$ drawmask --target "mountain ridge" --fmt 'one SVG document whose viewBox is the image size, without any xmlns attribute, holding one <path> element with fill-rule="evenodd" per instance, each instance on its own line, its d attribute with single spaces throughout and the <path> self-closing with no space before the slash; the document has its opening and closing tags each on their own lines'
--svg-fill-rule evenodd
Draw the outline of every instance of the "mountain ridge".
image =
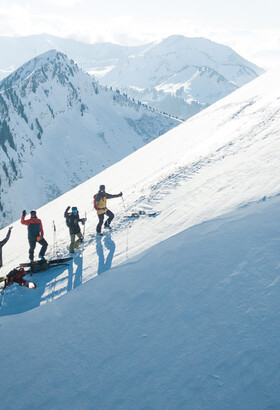
<svg viewBox="0 0 280 410">
<path fill-rule="evenodd" d="M 4 163 L 0 171 L 2 224 L 11 222 L 19 211 L 18 203 L 23 193 L 28 192 L 25 207 L 37 208 L 81 182 L 155 138 L 180 122 L 151 110 L 97 83 L 89 74 L 85 73 L 63 53 L 51 50 L 25 64 L 0 83 L 0 156 Z M 54 162 L 59 165 L 54 177 L 52 167 Z M 64 150 L 57 150 L 60 145 Z"/>
<path fill-rule="evenodd" d="M 187 38 L 183 36 L 171 36 L 161 41 L 156 42 L 145 50 L 121 60 L 114 68 L 98 76 L 99 80 L 102 84 L 107 84 L 117 87 L 131 97 L 139 100 L 154 108 L 186 119 L 227 95 L 264 72 L 265 71 L 246 60 L 229 47 L 214 42 L 203 38 Z"/>
<path fill-rule="evenodd" d="M 118 89 L 130 97 L 140 101 L 160 111 L 185 120 L 236 89 L 265 71 L 246 60 L 229 47 L 200 37 L 189 38 L 179 35 L 175 35 L 143 45 L 128 47 L 110 43 L 85 44 L 78 42 L 45 35 L 16 40 L 21 43 L 21 48 L 25 49 L 26 55 L 30 55 L 31 51 L 36 54 L 39 49 L 45 49 L 53 47 L 65 53 L 75 60 L 83 69 L 98 79 L 101 84 Z M 7 47 L 7 43 L 2 39 L 4 48 L 9 50 L 3 61 L 16 61 L 11 47 Z M 164 82 L 164 86 L 160 85 Z"/>
</svg>

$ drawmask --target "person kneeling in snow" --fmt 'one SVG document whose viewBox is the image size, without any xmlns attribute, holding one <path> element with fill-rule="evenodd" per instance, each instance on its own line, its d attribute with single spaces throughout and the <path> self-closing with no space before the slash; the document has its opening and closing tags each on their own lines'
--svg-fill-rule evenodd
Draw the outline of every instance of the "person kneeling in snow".
<svg viewBox="0 0 280 410">
<path fill-rule="evenodd" d="M 37 242 L 41 245 L 41 249 L 39 253 L 39 257 L 41 260 L 45 260 L 44 256 L 47 249 L 48 245 L 47 241 L 43 238 L 44 234 L 43 228 L 41 220 L 37 218 L 36 211 L 32 210 L 30 213 L 31 218 L 26 220 L 25 219 L 26 213 L 25 209 L 22 213 L 21 223 L 28 226 L 28 238 L 30 247 L 29 252 L 29 258 L 32 263 L 34 259 L 34 252 Z"/>
<path fill-rule="evenodd" d="M 101 233 L 101 229 L 103 224 L 104 218 L 105 215 L 109 216 L 104 225 L 104 227 L 111 229 L 110 224 L 114 217 L 114 213 L 107 209 L 106 205 L 107 203 L 107 199 L 122 197 L 122 192 L 118 193 L 120 194 L 113 195 L 105 192 L 105 185 L 100 185 L 99 192 L 95 195 L 94 196 L 94 208 L 96 209 L 99 220 L 99 222 L 96 228 L 96 231 L 98 235 L 102 235 Z"/>
<path fill-rule="evenodd" d="M 82 222 L 82 224 L 85 224 L 86 220 L 86 218 L 81 218 L 79 217 L 79 213 L 77 209 L 77 207 L 72 207 L 72 212 L 68 212 L 70 208 L 70 206 L 68 206 L 65 211 L 64 216 L 66 219 L 66 224 L 69 228 L 69 231 L 71 240 L 70 247 L 69 249 L 70 253 L 74 253 L 76 248 L 83 242 L 83 236 L 80 229 L 79 222 Z M 76 240 L 76 239 L 76 234 L 78 238 L 78 240 Z"/>
</svg>

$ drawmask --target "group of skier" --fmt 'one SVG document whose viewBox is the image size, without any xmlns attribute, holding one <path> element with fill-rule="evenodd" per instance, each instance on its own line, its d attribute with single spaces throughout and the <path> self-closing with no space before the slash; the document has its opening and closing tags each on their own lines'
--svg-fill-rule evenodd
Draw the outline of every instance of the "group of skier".
<svg viewBox="0 0 280 410">
<path fill-rule="evenodd" d="M 39 253 L 39 258 L 44 261 L 48 244 L 44 237 L 44 232 L 42 222 L 37 216 L 36 210 L 32 210 L 30 213 L 30 218 L 26 220 L 26 211 L 22 211 L 21 223 L 27 226 L 29 246 L 29 256 L 30 262 L 34 262 L 34 252 L 37 242 L 42 246 Z M 104 221 L 105 214 L 108 217 L 104 224 L 104 228 L 111 229 L 110 225 L 114 217 L 114 213 L 107 208 L 107 199 L 122 197 L 122 191 L 121 193 L 114 195 L 105 192 L 105 185 L 100 185 L 98 193 L 94 197 L 94 208 L 96 209 L 98 218 L 98 223 L 96 227 L 96 232 L 98 236 L 102 235 L 101 231 Z M 68 226 L 70 235 L 70 243 L 69 252 L 74 253 L 76 248 L 83 242 L 84 238 L 80 228 L 79 223 L 85 224 L 87 218 L 80 218 L 77 207 L 72 207 L 71 211 L 69 205 L 64 212 L 64 216 L 66 220 L 66 225 Z M 10 227 L 7 234 L 6 238 L 0 242 L 0 267 L 2 267 L 2 248 L 9 239 L 11 234 L 12 227 Z"/>
<path fill-rule="evenodd" d="M 107 208 L 107 199 L 115 198 L 123 196 L 122 192 L 118 194 L 114 195 L 105 192 L 105 185 L 100 185 L 98 193 L 94 197 L 94 207 L 96 210 L 99 221 L 96 228 L 96 232 L 98 236 L 102 235 L 101 231 L 104 220 L 105 215 L 109 217 L 107 219 L 105 222 L 104 227 L 108 229 L 112 229 L 110 225 L 114 217 L 114 213 Z M 70 253 L 74 253 L 76 248 L 83 242 L 84 238 L 80 228 L 79 223 L 85 224 L 87 218 L 80 218 L 79 213 L 77 207 L 73 207 L 70 213 L 70 206 L 68 206 L 65 211 L 64 216 L 66 220 L 66 224 L 69 228 L 70 238 L 71 239 L 70 246 Z"/>
</svg>

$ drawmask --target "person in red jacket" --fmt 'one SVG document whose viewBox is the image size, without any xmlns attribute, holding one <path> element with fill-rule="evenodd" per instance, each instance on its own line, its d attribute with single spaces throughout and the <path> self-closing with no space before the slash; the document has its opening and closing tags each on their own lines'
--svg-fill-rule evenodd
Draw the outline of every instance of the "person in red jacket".
<svg viewBox="0 0 280 410">
<path fill-rule="evenodd" d="M 29 258 L 32 263 L 34 259 L 34 252 L 37 242 L 41 245 L 41 249 L 39 253 L 39 257 L 41 260 L 45 260 L 44 256 L 47 249 L 48 245 L 47 241 L 43 238 L 44 234 L 42 223 L 41 220 L 37 218 L 36 211 L 32 210 L 30 214 L 31 218 L 26 220 L 25 218 L 26 214 L 26 213 L 25 209 L 22 213 L 21 223 L 28 226 L 28 239 L 30 247 L 29 252 Z"/>
</svg>

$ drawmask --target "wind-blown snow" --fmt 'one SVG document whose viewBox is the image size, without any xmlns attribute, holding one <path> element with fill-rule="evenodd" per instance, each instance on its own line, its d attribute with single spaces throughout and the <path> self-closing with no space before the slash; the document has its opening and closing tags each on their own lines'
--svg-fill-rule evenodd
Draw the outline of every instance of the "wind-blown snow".
<svg viewBox="0 0 280 410">
<path fill-rule="evenodd" d="M 35 291 L 13 286 L 3 295 L 0 319 L 2 342 L 6 349 L 0 365 L 8 392 L 18 382 L 12 397 L 6 394 L 2 402 L 5 408 L 20 407 L 129 409 L 158 408 L 233 408 L 278 408 L 280 404 L 279 383 L 279 259 L 280 225 L 279 221 L 280 165 L 280 92 L 277 71 L 264 75 L 76 188 L 38 210 L 45 226 L 47 240 L 52 245 L 52 220 L 56 221 L 58 245 L 64 251 L 70 240 L 62 215 L 67 205 L 77 205 L 81 213 L 87 210 L 86 240 L 83 253 L 78 254 L 69 266 L 33 276 L 38 286 Z M 110 193 L 124 192 L 124 203 L 119 199 L 110 200 L 109 206 L 115 213 L 114 230 L 98 241 L 94 236 L 97 219 L 91 203 L 91 198 L 102 182 Z M 5 273 L 27 258 L 26 228 L 16 221 L 10 241 L 3 247 Z M 156 209 L 159 213 L 156 217 L 125 221 L 124 214 L 137 209 Z M 1 230 L 0 239 L 7 233 Z"/>
</svg>

